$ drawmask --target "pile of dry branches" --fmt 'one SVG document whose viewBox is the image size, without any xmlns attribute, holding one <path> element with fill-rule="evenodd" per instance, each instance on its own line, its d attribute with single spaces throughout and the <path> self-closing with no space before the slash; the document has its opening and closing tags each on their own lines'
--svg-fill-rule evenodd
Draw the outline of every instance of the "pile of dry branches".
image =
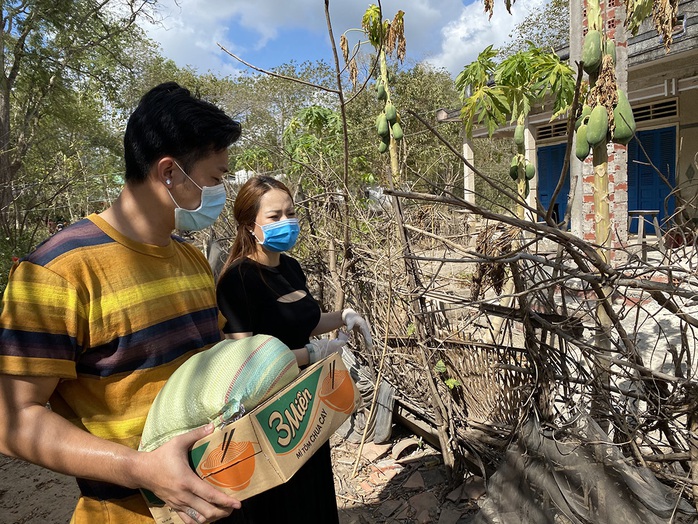
<svg viewBox="0 0 698 524">
<path fill-rule="evenodd" d="M 694 505 L 698 497 L 698 382 L 695 362 L 697 317 L 698 259 L 692 242 L 652 252 L 646 262 L 633 247 L 613 253 L 614 266 L 605 263 L 592 245 L 550 224 L 523 220 L 482 209 L 451 195 L 437 196 L 394 190 L 391 197 L 404 203 L 377 216 L 357 215 L 356 225 L 365 229 L 352 246 L 352 269 L 343 287 L 348 303 L 369 315 L 377 341 L 372 352 L 359 346 L 357 356 L 396 388 L 397 403 L 418 416 L 430 426 L 456 481 L 469 470 L 489 477 L 499 466 L 508 447 L 519 439 L 527 422 L 534 419 L 557 439 L 583 446 L 598 441 L 577 423 L 591 417 L 621 459 L 652 474 L 680 498 Z M 320 253 L 307 252 L 306 265 L 315 266 L 313 288 L 329 303 L 337 290 Z M 601 325 L 597 316 L 599 303 L 612 321 L 610 353 L 594 344 Z"/>
</svg>

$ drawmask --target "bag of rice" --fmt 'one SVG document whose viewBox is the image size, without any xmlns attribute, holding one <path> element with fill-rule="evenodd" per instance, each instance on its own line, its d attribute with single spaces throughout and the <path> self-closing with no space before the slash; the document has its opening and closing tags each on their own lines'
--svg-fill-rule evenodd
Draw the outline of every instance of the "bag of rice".
<svg viewBox="0 0 698 524">
<path fill-rule="evenodd" d="M 226 339 L 191 357 L 172 374 L 156 397 L 148 413 L 139 447 L 139 451 L 152 451 L 176 436 L 211 422 L 219 428 L 235 420 L 289 383 L 299 375 L 299 369 L 293 352 L 279 340 L 267 335 L 257 335 L 239 340 Z"/>
</svg>

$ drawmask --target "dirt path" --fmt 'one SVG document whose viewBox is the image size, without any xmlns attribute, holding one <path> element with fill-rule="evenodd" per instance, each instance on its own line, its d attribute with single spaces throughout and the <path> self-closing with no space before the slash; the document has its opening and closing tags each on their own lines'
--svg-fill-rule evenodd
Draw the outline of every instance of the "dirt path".
<svg viewBox="0 0 698 524">
<path fill-rule="evenodd" d="M 376 523 L 423 524 L 466 524 L 478 506 L 472 499 L 483 489 L 477 482 L 468 482 L 456 491 L 447 489 L 446 474 L 439 452 L 427 446 L 420 446 L 416 437 L 398 429 L 392 442 L 385 445 L 365 445 L 356 476 L 352 476 L 359 445 L 336 437 L 331 439 L 338 505 L 340 509 L 340 524 L 372 524 Z M 69 522 L 78 492 L 73 479 L 24 462 L 0 455 L 0 524 L 65 524 Z"/>
<path fill-rule="evenodd" d="M 52 472 L 34 465 L 0 455 L 0 524 L 23 524 L 27 523 L 65 524 L 69 522 L 76 501 L 78 497 L 78 490 L 74 480 L 70 477 Z"/>
</svg>

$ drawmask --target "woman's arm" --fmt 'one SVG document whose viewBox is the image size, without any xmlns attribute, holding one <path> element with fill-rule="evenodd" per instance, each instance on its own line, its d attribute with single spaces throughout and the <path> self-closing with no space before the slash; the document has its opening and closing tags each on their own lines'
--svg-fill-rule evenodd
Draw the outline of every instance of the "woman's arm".
<svg viewBox="0 0 698 524">
<path fill-rule="evenodd" d="M 345 326 L 350 330 L 357 331 L 363 336 L 365 344 L 370 348 L 372 345 L 371 328 L 368 322 L 351 308 L 346 308 L 343 310 L 330 313 L 322 313 L 320 320 L 310 336 L 316 336 L 339 328 Z"/>
<path fill-rule="evenodd" d="M 338 329 L 344 325 L 342 318 L 342 311 L 334 311 L 336 312 L 321 313 L 320 319 L 315 329 L 311 332 L 311 336 L 317 336 Z"/>
</svg>

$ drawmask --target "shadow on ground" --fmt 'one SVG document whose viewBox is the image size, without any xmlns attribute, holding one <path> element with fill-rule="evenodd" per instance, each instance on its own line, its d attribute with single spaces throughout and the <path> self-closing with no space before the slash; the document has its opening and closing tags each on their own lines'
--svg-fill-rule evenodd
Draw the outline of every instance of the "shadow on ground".
<svg viewBox="0 0 698 524">
<path fill-rule="evenodd" d="M 399 426 L 395 426 L 390 443 L 380 445 L 369 443 L 363 446 L 359 466 L 355 467 L 360 444 L 333 436 L 332 443 L 335 484 L 341 524 L 380 524 L 385 523 L 408 524 L 468 524 L 479 510 L 476 500 L 485 494 L 483 479 L 473 477 L 455 484 L 449 482 L 440 452 L 428 446 Z"/>
</svg>

